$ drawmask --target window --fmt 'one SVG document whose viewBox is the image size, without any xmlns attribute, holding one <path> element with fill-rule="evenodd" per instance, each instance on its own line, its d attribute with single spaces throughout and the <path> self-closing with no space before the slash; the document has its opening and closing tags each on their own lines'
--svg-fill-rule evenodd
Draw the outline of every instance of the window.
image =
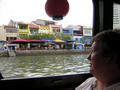
<svg viewBox="0 0 120 90">
<path fill-rule="evenodd" d="M 20 25 L 19 28 L 22 29 L 27 29 L 27 26 L 25 25 Z"/>
<path fill-rule="evenodd" d="M 114 3 L 113 6 L 113 28 L 116 29 L 120 29 L 120 4 Z"/>
<path fill-rule="evenodd" d="M 45 7 L 44 7 L 47 0 L 0 0 L 0 25 L 2 26 L 3 24 L 16 26 L 18 30 L 11 30 L 13 29 L 6 30 L 10 33 L 14 33 L 13 32 L 17 33 L 17 39 L 20 40 L 22 39 L 24 41 L 18 41 L 16 46 L 16 53 L 20 55 L 20 57 L 16 56 L 17 57 L 10 57 L 0 58 L 0 70 L 5 78 L 22 78 L 31 77 L 52 76 L 69 74 L 84 73 L 89 72 L 89 65 L 88 63 L 84 61 L 87 57 L 88 54 L 76 54 L 71 55 L 62 53 L 61 55 L 53 55 L 45 54 L 43 53 L 51 52 L 52 50 L 56 52 L 62 50 L 60 51 L 68 50 L 68 54 L 72 49 L 77 50 L 77 49 L 81 50 L 84 50 L 84 46 L 83 48 L 84 43 L 79 39 L 83 37 L 83 35 L 84 27 L 88 26 L 88 27 L 92 28 L 93 12 L 92 0 L 68 0 L 69 4 L 69 11 L 67 15 L 60 21 L 56 21 L 52 20 L 52 18 L 47 15 L 45 11 Z M 28 26 L 30 23 L 34 24 L 37 26 L 41 27 L 41 29 L 39 28 L 38 32 L 34 30 L 30 30 Z M 62 29 L 66 30 L 64 32 L 68 34 L 71 29 L 75 32 L 70 35 L 66 34 L 66 36 L 62 34 L 60 34 Z M 30 42 L 30 34 L 35 34 L 33 33 L 42 33 L 40 38 L 38 34 L 35 35 L 37 36 L 31 35 L 34 40 L 34 42 Z M 47 29 L 45 28 L 45 24 L 51 26 Z M 33 45 L 35 50 L 31 50 L 30 46 Z M 54 32 L 60 32 L 56 34 L 58 35 L 54 35 Z M 40 41 L 40 39 L 44 39 L 45 42 Z M 76 48 L 74 47 L 78 46 L 81 48 Z M 7 40 L 9 40 L 9 37 L 6 37 Z M 49 44 L 50 40 L 53 43 Z M 53 29 L 51 25 L 55 26 Z M 20 23 L 18 25 L 18 22 L 22 22 Z M 42 34 L 44 33 L 49 33 L 47 34 Z M 55 43 L 55 40 L 59 40 L 57 41 Z M 74 42 L 75 39 L 77 43 Z M 18 31 L 21 30 L 20 32 Z M 91 32 L 86 32 L 89 33 Z"/>
<path fill-rule="evenodd" d="M 6 28 L 6 33 L 17 33 L 17 29 L 13 28 L 8 28 L 7 30 Z"/>
</svg>

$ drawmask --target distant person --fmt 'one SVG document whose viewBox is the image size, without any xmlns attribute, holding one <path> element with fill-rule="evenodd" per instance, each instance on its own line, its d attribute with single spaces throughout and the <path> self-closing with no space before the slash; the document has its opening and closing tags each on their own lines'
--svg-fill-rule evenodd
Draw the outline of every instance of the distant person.
<svg viewBox="0 0 120 90">
<path fill-rule="evenodd" d="M 120 30 L 107 30 L 109 31 L 104 31 L 98 34 L 93 38 L 92 43 L 91 51 L 88 57 L 88 59 L 90 62 L 90 73 L 93 74 L 94 77 L 89 78 L 74 90 L 120 90 Z"/>
<path fill-rule="evenodd" d="M 56 45 L 56 49 L 59 49 L 60 48 L 59 45 Z"/>
</svg>

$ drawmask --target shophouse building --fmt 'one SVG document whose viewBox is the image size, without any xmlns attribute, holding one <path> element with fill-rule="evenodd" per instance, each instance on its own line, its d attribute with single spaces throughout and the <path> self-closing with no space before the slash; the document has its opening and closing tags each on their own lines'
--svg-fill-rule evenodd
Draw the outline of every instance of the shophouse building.
<svg viewBox="0 0 120 90">
<path fill-rule="evenodd" d="M 34 24 L 28 24 L 29 30 L 29 35 L 38 34 L 39 32 L 39 26 Z"/>
<path fill-rule="evenodd" d="M 16 27 L 14 26 L 7 25 L 3 25 L 2 28 L 3 33 L 4 35 L 4 39 L 7 43 L 11 43 L 11 41 L 16 39 L 18 37 L 17 33 L 18 31 Z"/>
<path fill-rule="evenodd" d="M 91 45 L 92 32 L 92 28 L 90 27 L 82 26 L 78 25 L 72 26 L 74 25 L 71 25 L 67 26 L 68 27 L 62 29 L 62 31 L 63 33 L 68 34 L 68 33 L 72 34 L 72 40 L 76 41 L 74 43 L 74 48 L 77 49 L 83 49 L 85 45 Z"/>
<path fill-rule="evenodd" d="M 51 27 L 52 31 L 51 29 L 52 33 L 57 33 L 55 32 L 62 33 L 62 25 L 51 25 Z"/>
<path fill-rule="evenodd" d="M 29 24 L 27 24 L 23 22 L 18 22 L 18 36 L 21 37 L 26 37 L 27 38 L 29 36 L 30 32 L 29 28 Z"/>
<path fill-rule="evenodd" d="M 4 26 L 1 26 L 0 29 L 0 39 L 1 43 L 2 41 L 6 41 L 6 31 L 4 30 Z"/>
<path fill-rule="evenodd" d="M 39 25 L 39 33 L 51 33 L 51 31 L 50 28 L 51 30 L 50 25 Z"/>
<path fill-rule="evenodd" d="M 47 20 L 38 19 L 35 21 L 30 22 L 39 26 L 39 33 L 47 33 L 52 34 L 52 25 L 56 24 L 56 22 Z"/>
<path fill-rule="evenodd" d="M 67 28 L 69 30 L 68 33 L 71 33 L 73 37 L 73 39 L 76 43 L 80 43 L 80 41 L 81 43 L 80 38 L 82 38 L 83 34 L 83 26 L 77 25 L 71 25 L 67 26 L 65 30 L 64 29 L 64 33 L 66 29 L 67 32 Z"/>
<path fill-rule="evenodd" d="M 82 40 L 86 46 L 91 46 L 91 41 L 93 32 L 92 34 L 92 28 L 90 27 L 85 27 L 84 25 L 83 30 L 83 36 Z"/>
<path fill-rule="evenodd" d="M 72 34 L 72 39 L 74 42 L 74 49 L 79 49 L 81 45 L 81 39 L 83 36 L 83 26 L 77 25 L 70 25 L 66 27 L 67 28 L 62 29 L 62 32 L 67 34 L 71 33 L 69 34 Z"/>
</svg>

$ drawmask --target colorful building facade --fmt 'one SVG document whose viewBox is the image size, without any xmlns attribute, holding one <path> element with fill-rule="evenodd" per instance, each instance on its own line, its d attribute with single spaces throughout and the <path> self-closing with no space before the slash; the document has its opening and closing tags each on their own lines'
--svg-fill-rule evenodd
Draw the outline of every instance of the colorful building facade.
<svg viewBox="0 0 120 90">
<path fill-rule="evenodd" d="M 29 35 L 38 34 L 39 32 L 39 26 L 34 24 L 29 24 Z"/>
<path fill-rule="evenodd" d="M 93 34 L 92 36 L 93 32 L 92 34 L 92 28 L 90 27 L 83 27 L 83 39 L 82 37 L 84 44 L 88 46 L 91 45 L 91 41 Z"/>
<path fill-rule="evenodd" d="M 30 32 L 29 29 L 29 24 L 24 23 L 22 22 L 18 22 L 18 36 L 21 37 L 28 37 L 30 33 L 28 32 Z"/>
<path fill-rule="evenodd" d="M 4 26 L 1 26 L 0 29 L 0 41 L 6 41 L 6 31 L 4 30 Z"/>
<path fill-rule="evenodd" d="M 39 25 L 39 33 L 49 33 L 50 35 L 51 31 L 50 29 L 51 29 L 50 26 L 51 25 Z"/>
<path fill-rule="evenodd" d="M 3 25 L 1 28 L 1 34 L 0 32 L 1 36 L 0 34 L 1 40 L 8 42 L 6 43 L 8 43 L 12 42 L 11 41 L 16 39 L 17 37 L 17 28 L 14 26 L 7 25 Z"/>
</svg>

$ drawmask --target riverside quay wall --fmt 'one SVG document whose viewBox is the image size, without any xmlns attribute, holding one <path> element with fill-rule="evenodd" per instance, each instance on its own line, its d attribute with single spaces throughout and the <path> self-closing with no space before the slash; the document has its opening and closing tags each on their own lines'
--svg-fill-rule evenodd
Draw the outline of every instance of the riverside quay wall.
<svg viewBox="0 0 120 90">
<path fill-rule="evenodd" d="M 37 55 L 35 56 L 40 55 L 55 55 L 68 54 L 86 54 L 90 52 L 90 50 L 88 49 L 84 50 L 18 50 L 14 51 L 16 57 L 17 56 L 34 56 Z M 0 51 L 0 56 L 5 57 L 5 56 L 9 56 L 9 51 Z"/>
</svg>

